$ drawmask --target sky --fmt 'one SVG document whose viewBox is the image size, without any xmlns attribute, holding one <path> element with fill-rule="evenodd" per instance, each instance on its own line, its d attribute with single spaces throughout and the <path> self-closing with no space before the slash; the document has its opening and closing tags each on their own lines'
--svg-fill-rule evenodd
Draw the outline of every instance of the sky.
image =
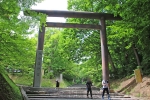
<svg viewBox="0 0 150 100">
<path fill-rule="evenodd" d="M 67 0 L 44 0 L 43 2 L 36 4 L 38 5 L 32 6 L 32 9 L 36 9 L 47 10 L 64 10 L 62 11 L 67 10 Z M 65 18 L 61 17 L 50 17 L 46 19 L 48 20 L 46 21 L 51 22 L 65 22 Z"/>
</svg>

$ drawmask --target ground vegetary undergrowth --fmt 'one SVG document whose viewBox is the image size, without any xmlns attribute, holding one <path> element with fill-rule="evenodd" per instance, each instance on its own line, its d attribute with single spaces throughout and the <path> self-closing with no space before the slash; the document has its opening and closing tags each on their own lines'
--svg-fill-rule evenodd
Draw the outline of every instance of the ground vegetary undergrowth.
<svg viewBox="0 0 150 100">
<path fill-rule="evenodd" d="M 0 73 L 0 100 L 23 100 L 22 95 L 21 97 L 20 89 L 11 81 L 7 75 Z"/>
</svg>

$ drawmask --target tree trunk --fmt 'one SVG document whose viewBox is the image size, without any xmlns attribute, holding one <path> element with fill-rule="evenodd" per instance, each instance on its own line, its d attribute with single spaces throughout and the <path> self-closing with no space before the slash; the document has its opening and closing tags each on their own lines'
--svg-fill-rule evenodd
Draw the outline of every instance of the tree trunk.
<svg viewBox="0 0 150 100">
<path fill-rule="evenodd" d="M 133 48 L 135 56 L 136 56 L 136 58 L 138 66 L 140 66 L 141 65 L 138 54 L 137 47 L 136 49 L 135 44 L 133 44 L 132 48 Z"/>
<path fill-rule="evenodd" d="M 108 58 L 110 65 L 111 63 L 112 69 L 114 72 L 116 68 L 115 67 L 110 54 L 109 49 L 108 52 Z"/>
</svg>

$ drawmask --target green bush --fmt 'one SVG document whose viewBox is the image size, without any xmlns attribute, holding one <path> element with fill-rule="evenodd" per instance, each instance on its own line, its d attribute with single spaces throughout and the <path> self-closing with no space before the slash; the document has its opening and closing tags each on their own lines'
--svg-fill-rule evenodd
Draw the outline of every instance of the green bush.
<svg viewBox="0 0 150 100">
<path fill-rule="evenodd" d="M 54 77 L 53 73 L 51 72 L 47 73 L 42 77 L 48 79 L 53 79 Z"/>
<path fill-rule="evenodd" d="M 50 79 L 42 79 L 41 84 L 42 87 L 54 87 L 55 83 L 54 85 L 54 81 L 53 83 Z"/>
</svg>

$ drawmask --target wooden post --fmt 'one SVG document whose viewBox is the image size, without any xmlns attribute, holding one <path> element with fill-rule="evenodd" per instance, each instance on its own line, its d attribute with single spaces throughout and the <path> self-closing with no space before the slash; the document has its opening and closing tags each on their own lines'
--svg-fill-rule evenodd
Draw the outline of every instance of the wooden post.
<svg viewBox="0 0 150 100">
<path fill-rule="evenodd" d="M 109 80 L 109 75 L 108 60 L 108 51 L 107 44 L 106 29 L 105 20 L 103 16 L 100 20 L 101 28 L 100 32 L 101 44 L 101 49 L 102 63 L 102 74 L 103 80 Z"/>
<path fill-rule="evenodd" d="M 44 42 L 45 28 L 43 25 L 40 30 L 39 28 L 38 41 L 38 42 L 36 54 L 36 59 L 35 63 L 34 76 L 33 87 L 40 87 L 41 83 L 41 76 L 42 62 L 43 48 Z"/>
</svg>

